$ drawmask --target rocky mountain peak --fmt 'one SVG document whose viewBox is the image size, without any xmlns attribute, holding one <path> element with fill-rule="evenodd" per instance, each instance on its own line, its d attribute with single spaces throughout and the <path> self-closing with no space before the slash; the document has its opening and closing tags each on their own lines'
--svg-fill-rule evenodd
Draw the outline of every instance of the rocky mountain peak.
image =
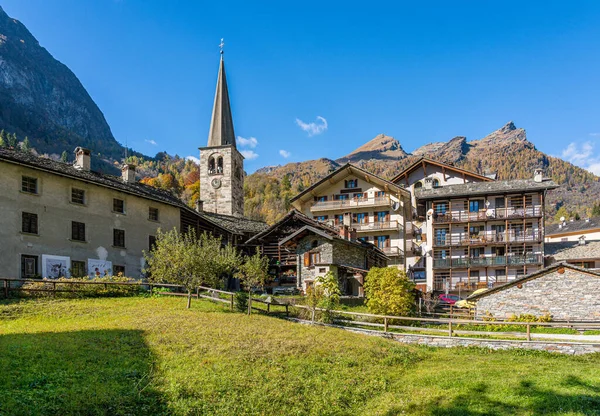
<svg viewBox="0 0 600 416">
<path fill-rule="evenodd" d="M 338 163 L 356 162 L 361 160 L 378 159 L 386 159 L 391 160 L 404 158 L 409 155 L 407 154 L 402 147 L 399 141 L 390 136 L 383 134 L 379 134 L 368 142 L 353 151 L 347 155 L 337 160 Z"/>
</svg>

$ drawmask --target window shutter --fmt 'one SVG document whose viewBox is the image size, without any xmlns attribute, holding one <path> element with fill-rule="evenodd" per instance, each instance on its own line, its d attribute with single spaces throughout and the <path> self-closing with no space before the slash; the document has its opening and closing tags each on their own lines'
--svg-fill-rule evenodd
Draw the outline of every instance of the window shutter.
<svg viewBox="0 0 600 416">
<path fill-rule="evenodd" d="M 366 225 L 367 224 L 369 223 L 369 217 L 368 213 L 365 213 L 364 221 Z"/>
<path fill-rule="evenodd" d="M 311 253 L 307 252 L 305 253 L 304 254 L 304 266 L 306 267 L 310 266 L 310 254 Z"/>
</svg>

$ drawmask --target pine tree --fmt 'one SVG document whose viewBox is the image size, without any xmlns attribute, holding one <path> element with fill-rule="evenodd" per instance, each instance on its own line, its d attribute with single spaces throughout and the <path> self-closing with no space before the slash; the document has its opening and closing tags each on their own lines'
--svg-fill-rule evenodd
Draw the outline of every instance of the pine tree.
<svg viewBox="0 0 600 416">
<path fill-rule="evenodd" d="M 61 155 L 61 160 L 63 163 L 67 163 L 68 161 L 68 153 L 65 151 L 63 151 Z"/>
<path fill-rule="evenodd" d="M 4 130 L 2 129 L 0 132 L 0 148 L 3 148 L 7 146 L 6 139 L 6 134 Z"/>
<path fill-rule="evenodd" d="M 31 148 L 29 140 L 27 135 L 21 145 L 21 150 L 27 153 L 31 152 Z"/>
<path fill-rule="evenodd" d="M 16 134 L 14 133 L 10 134 L 10 132 L 7 136 L 7 143 L 9 148 L 15 149 L 17 145 L 17 141 L 18 142 Z"/>
</svg>

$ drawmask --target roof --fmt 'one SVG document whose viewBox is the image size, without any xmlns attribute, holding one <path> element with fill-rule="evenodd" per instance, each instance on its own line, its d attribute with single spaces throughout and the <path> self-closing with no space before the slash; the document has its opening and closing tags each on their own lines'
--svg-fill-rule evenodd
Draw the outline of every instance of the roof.
<svg viewBox="0 0 600 416">
<path fill-rule="evenodd" d="M 69 164 L 57 161 L 47 158 L 39 157 L 31 153 L 0 148 L 0 160 L 10 163 L 27 166 L 31 168 L 48 172 L 112 189 L 140 197 L 194 211 L 171 193 L 139 182 L 129 183 L 124 182 L 121 177 L 114 176 L 91 171 L 86 171 L 77 169 Z"/>
<path fill-rule="evenodd" d="M 217 83 L 209 133 L 207 146 L 210 147 L 229 145 L 236 147 L 236 143 L 227 84 L 222 51 L 218 74 Z"/>
<path fill-rule="evenodd" d="M 419 199 L 425 200 L 432 199 L 478 195 L 499 194 L 507 194 L 521 192 L 529 192 L 550 190 L 559 187 L 552 180 L 545 179 L 541 182 L 537 182 L 532 179 L 523 179 L 521 180 L 495 181 L 487 182 L 474 182 L 462 184 L 450 185 L 429 189 L 422 188 L 415 190 L 415 196 Z"/>
<path fill-rule="evenodd" d="M 600 217 L 595 217 L 588 220 L 571 221 L 567 221 L 564 225 L 558 224 L 550 224 L 546 225 L 545 230 L 546 236 L 558 235 L 570 233 L 574 233 L 586 231 L 594 229 L 600 229 Z"/>
<path fill-rule="evenodd" d="M 290 202 L 301 200 L 305 201 L 316 194 L 320 188 L 324 185 L 328 186 L 336 180 L 338 181 L 352 174 L 362 178 L 369 183 L 373 183 L 378 185 L 388 192 L 391 190 L 399 194 L 405 194 L 406 198 L 410 197 L 410 193 L 403 188 L 391 182 L 369 172 L 350 163 L 346 163 L 335 171 L 329 174 L 292 198 Z"/>
<path fill-rule="evenodd" d="M 382 256 L 388 258 L 381 249 L 371 243 L 360 240 L 350 240 L 343 238 L 336 232 L 332 233 L 331 227 L 323 226 L 320 223 L 316 226 L 307 225 L 297 230 L 279 242 L 279 245 L 284 245 L 296 238 L 296 237 L 303 238 L 304 234 L 313 233 L 321 236 L 326 239 L 331 241 L 336 240 L 351 245 L 364 248 L 365 249 L 372 249 Z"/>
<path fill-rule="evenodd" d="M 460 168 L 453 165 L 425 157 L 421 157 L 415 162 L 411 165 L 395 176 L 391 181 L 395 183 L 403 177 L 407 175 L 416 169 L 421 167 L 425 163 L 436 165 L 440 167 L 474 177 L 483 181 L 491 181 L 496 178 L 493 178 Z"/>
<path fill-rule="evenodd" d="M 330 228 L 336 233 L 338 232 L 333 228 L 317 221 L 309 217 L 294 209 L 292 209 L 283 217 L 277 222 L 251 237 L 246 243 L 248 243 L 254 240 L 258 240 L 262 239 L 278 229 L 282 226 L 289 221 L 293 220 L 297 220 L 307 225 L 311 225 L 321 227 L 325 226 Z"/>
<path fill-rule="evenodd" d="M 544 243 L 545 255 L 553 257 L 557 261 L 559 261 L 593 259 L 600 259 L 600 240 L 590 240 L 592 241 L 587 241 L 585 245 L 581 245 L 578 241 L 556 242 Z"/>
<path fill-rule="evenodd" d="M 203 211 L 197 214 L 208 221 L 213 223 L 222 228 L 235 234 L 255 234 L 264 231 L 268 226 L 265 222 L 251 219 L 244 217 L 212 213 Z"/>
<path fill-rule="evenodd" d="M 467 300 L 476 300 L 489 295 L 509 288 L 520 284 L 527 281 L 536 279 L 541 277 L 560 268 L 566 268 L 570 269 L 595 276 L 600 277 L 600 273 L 595 272 L 582 268 L 574 266 L 565 262 L 560 262 L 530 274 L 511 281 L 505 284 L 495 287 L 484 292 L 472 295 L 467 298 Z"/>
</svg>

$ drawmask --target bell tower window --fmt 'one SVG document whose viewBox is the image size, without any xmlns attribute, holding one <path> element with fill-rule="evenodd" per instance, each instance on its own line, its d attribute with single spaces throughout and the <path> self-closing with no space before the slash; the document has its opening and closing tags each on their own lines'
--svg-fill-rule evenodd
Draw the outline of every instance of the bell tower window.
<svg viewBox="0 0 600 416">
<path fill-rule="evenodd" d="M 208 167 L 208 171 L 209 175 L 214 175 L 216 172 L 215 162 L 215 158 L 211 156 L 209 159 Z"/>
<path fill-rule="evenodd" d="M 223 174 L 223 159 L 220 155 L 217 160 L 217 174 Z"/>
</svg>

